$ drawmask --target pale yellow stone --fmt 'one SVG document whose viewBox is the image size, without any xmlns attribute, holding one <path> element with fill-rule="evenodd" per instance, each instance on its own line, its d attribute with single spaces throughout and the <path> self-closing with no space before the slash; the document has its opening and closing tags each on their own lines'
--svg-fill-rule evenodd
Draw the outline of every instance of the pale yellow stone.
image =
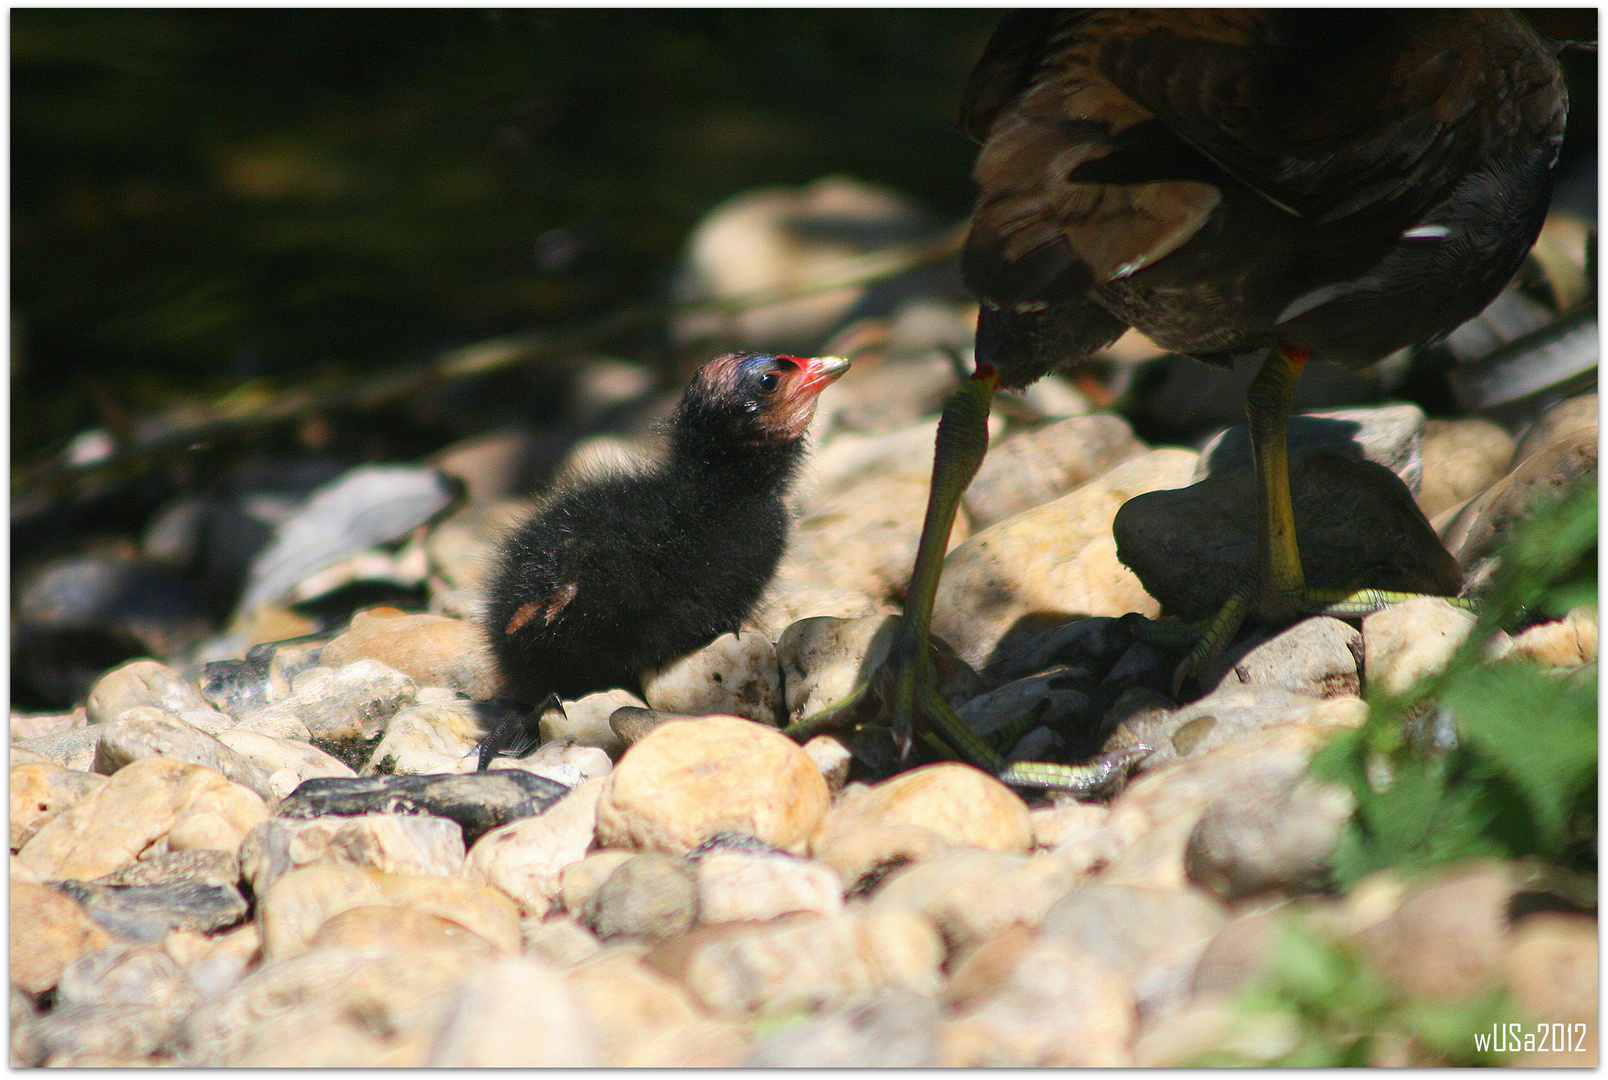
<svg viewBox="0 0 1608 1080">
<path fill-rule="evenodd" d="M 827 785 L 813 762 L 793 740 L 775 730 L 741 718 L 719 715 L 664 723 L 633 745 L 605 781 L 598 807 L 597 839 L 599 846 L 683 854 L 718 832 L 739 830 L 783 850 L 801 854 L 829 805 Z"/>
<path fill-rule="evenodd" d="M 950 844 L 972 846 L 1003 852 L 1026 852 L 1033 842 L 1032 823 L 1025 802 L 995 777 L 970 766 L 952 762 L 941 762 L 908 771 L 866 789 L 844 795 L 828 814 L 813 844 L 817 850 L 827 851 L 853 833 L 895 825 L 917 825 L 934 833 Z"/>
</svg>

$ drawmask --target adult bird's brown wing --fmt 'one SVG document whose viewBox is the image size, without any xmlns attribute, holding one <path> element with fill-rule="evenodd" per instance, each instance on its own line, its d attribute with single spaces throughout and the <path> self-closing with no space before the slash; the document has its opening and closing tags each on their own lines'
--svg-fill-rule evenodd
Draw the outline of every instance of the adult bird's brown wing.
<svg viewBox="0 0 1608 1080">
<path fill-rule="evenodd" d="M 1561 140 L 1564 103 L 1555 68 L 1526 25 L 1502 15 L 1461 11 L 1108 10 L 1020 13 L 1005 20 L 973 76 L 962 109 L 962 129 L 982 143 L 975 171 L 980 193 L 965 259 L 968 280 L 982 297 L 1000 303 L 1056 302 L 1144 270 L 1191 240 L 1207 225 L 1229 186 L 1243 186 L 1288 213 L 1298 231 L 1353 217 L 1370 225 L 1379 254 L 1448 194 L 1476 163 L 1489 160 L 1520 131 Z"/>
</svg>

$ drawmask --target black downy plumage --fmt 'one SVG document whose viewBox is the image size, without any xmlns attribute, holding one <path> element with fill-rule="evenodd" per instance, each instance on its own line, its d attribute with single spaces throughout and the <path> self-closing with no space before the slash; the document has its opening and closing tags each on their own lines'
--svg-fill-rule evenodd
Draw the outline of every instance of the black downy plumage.
<svg viewBox="0 0 1608 1080">
<path fill-rule="evenodd" d="M 528 718 L 500 725 L 481 745 L 480 768 L 498 753 L 524 754 L 536 743 L 536 718 L 559 699 L 616 687 L 637 688 L 640 675 L 738 629 L 762 596 L 785 549 L 790 520 L 783 499 L 806 453 L 805 434 L 820 392 L 848 367 L 846 360 L 735 353 L 712 360 L 697 371 L 668 425 L 668 453 L 662 461 L 637 473 L 609 473 L 562 487 L 505 540 L 486 592 L 483 625 L 509 696 L 540 705 Z"/>
</svg>

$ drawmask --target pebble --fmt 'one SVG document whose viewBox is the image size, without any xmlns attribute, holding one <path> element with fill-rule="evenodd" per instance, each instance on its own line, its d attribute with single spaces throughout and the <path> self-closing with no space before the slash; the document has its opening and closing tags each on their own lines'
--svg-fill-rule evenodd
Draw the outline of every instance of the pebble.
<svg viewBox="0 0 1608 1080">
<path fill-rule="evenodd" d="M 71 1005 L 150 1005 L 186 1013 L 201 1003 L 199 992 L 180 966 L 159 947 L 147 945 L 115 944 L 80 955 L 64 969 L 56 989 L 57 1002 Z"/>
<path fill-rule="evenodd" d="M 853 355 L 854 367 L 832 389 L 837 392 L 825 412 L 830 438 L 826 445 L 833 446 L 849 437 L 880 433 L 901 432 L 938 414 L 958 382 L 953 364 L 935 348 L 933 342 L 918 359 L 911 360 L 890 350 L 886 358 L 874 352 Z M 937 306 L 918 303 L 906 305 L 901 311 L 931 315 L 938 313 Z M 953 308 L 937 317 L 945 322 L 955 319 Z M 967 349 L 965 340 L 951 343 Z"/>
<path fill-rule="evenodd" d="M 918 825 L 894 824 L 885 826 L 872 826 L 821 837 L 814 845 L 814 855 L 836 871 L 846 886 L 846 895 L 867 896 L 888 875 L 904 866 L 931 858 L 948 849 L 950 845 L 934 831 Z"/>
<path fill-rule="evenodd" d="M 894 244 L 915 242 L 932 228 L 925 213 L 905 195 L 839 175 L 828 175 L 803 186 L 757 188 L 729 198 L 707 213 L 688 238 L 683 264 L 677 269 L 676 294 L 680 300 L 718 299 L 794 289 L 807 282 L 838 279 L 853 271 L 855 256 Z M 724 305 L 676 316 L 671 336 L 684 346 L 718 351 L 728 347 L 781 350 L 823 337 L 866 294 L 866 286 L 845 286 L 783 300 L 727 310 Z"/>
<path fill-rule="evenodd" d="M 723 634 L 705 647 L 642 675 L 643 695 L 649 708 L 692 715 L 725 714 L 739 716 L 773 726 L 779 726 L 785 715 L 781 673 L 773 644 L 767 637 L 750 629 L 736 634 Z"/>
<path fill-rule="evenodd" d="M 335 670 L 322 665 L 302 672 L 292 683 L 293 694 L 241 720 L 243 725 L 266 734 L 331 742 L 362 743 L 379 738 L 389 718 L 416 699 L 416 687 L 407 676 L 376 661 L 364 659 Z"/>
<path fill-rule="evenodd" d="M 1132 1064 L 1129 1047 L 1136 1025 L 1135 996 L 1124 980 L 1072 941 L 1047 934 L 1029 943 L 1007 967 L 989 993 L 944 1025 L 942 1035 L 942 1065 L 960 1068 L 1003 1067 L 1122 1067 Z"/>
<path fill-rule="evenodd" d="M 543 919 L 526 918 L 522 923 L 522 935 L 526 955 L 552 964 L 560 968 L 569 968 L 592 956 L 597 955 L 603 948 L 601 941 L 576 919 L 568 915 Z"/>
<path fill-rule="evenodd" d="M 609 724 L 619 741 L 628 746 L 638 742 L 658 726 L 672 720 L 690 720 L 699 718 L 684 714 L 663 712 L 642 707 L 627 705 L 617 708 L 609 717 Z"/>
<path fill-rule="evenodd" d="M 939 930 L 952 957 L 965 952 L 992 934 L 1008 925 L 1038 926 L 1052 906 L 1070 891 L 1075 883 L 1075 872 L 1061 860 L 1046 856 L 1031 857 L 971 847 L 957 847 L 890 875 L 872 896 L 872 910 L 902 908 L 921 913 Z"/>
<path fill-rule="evenodd" d="M 601 779 L 585 782 L 536 816 L 523 818 L 484 833 L 472 846 L 463 867 L 466 878 L 496 888 L 514 900 L 524 916 L 541 918 L 558 903 L 561 875 L 565 868 L 584 859 L 595 835 L 598 801 L 602 788 Z"/>
<path fill-rule="evenodd" d="M 12 983 L 30 994 L 41 994 L 52 989 L 67 966 L 83 954 L 106 947 L 114 940 L 85 910 L 76 900 L 55 889 L 39 884 L 22 882 L 12 879 L 9 890 L 10 974 Z"/>
<path fill-rule="evenodd" d="M 12 766 L 9 776 L 10 800 L 10 846 L 13 851 L 21 849 L 45 823 L 105 785 L 106 778 L 92 773 L 63 768 L 51 762 Z"/>
<path fill-rule="evenodd" d="M 58 882 L 55 887 L 81 902 L 90 916 L 118 936 L 133 941 L 155 943 L 174 931 L 209 933 L 225 929 L 240 922 L 247 915 L 248 903 L 234 883 L 213 884 L 187 879 L 176 879 L 147 885 L 109 885 L 71 881 Z"/>
<path fill-rule="evenodd" d="M 1000 852 L 1025 852 L 1032 844 L 1032 829 L 1028 809 L 1019 796 L 995 778 L 975 768 L 955 762 L 939 762 L 905 772 L 867 788 L 847 790 L 827 814 L 814 845 L 819 850 L 830 849 L 852 833 L 899 824 L 919 825 L 951 844 L 972 846 Z"/>
<path fill-rule="evenodd" d="M 1169 890 L 1096 882 L 1072 890 L 1046 912 L 1040 933 L 1065 940 L 1130 988 L 1142 1016 L 1188 997 L 1190 981 L 1198 960 L 1207 943 L 1228 919 L 1223 908 L 1194 890 Z"/>
<path fill-rule="evenodd" d="M 52 1010 L 27 1022 L 12 1032 L 12 1058 L 25 1066 L 96 1068 L 123 1068 L 156 1064 L 151 1057 L 163 1048 L 181 1015 L 177 1010 L 145 1004 L 116 1004 L 108 1005 L 71 1005 Z"/>
<path fill-rule="evenodd" d="M 242 880 L 240 860 L 234 851 L 195 849 L 149 855 L 134 863 L 96 879 L 95 884 L 110 886 L 153 885 L 181 880 L 210 885 L 234 885 Z"/>
<path fill-rule="evenodd" d="M 12 677 L 51 703 L 64 706 L 83 700 L 109 660 L 123 660 L 138 656 L 171 656 L 195 647 L 211 630 L 194 576 L 170 566 L 149 563 L 121 552 L 60 557 L 40 567 L 25 568 L 13 581 Z"/>
<path fill-rule="evenodd" d="M 1442 598 L 1420 596 L 1367 615 L 1362 620 L 1364 668 L 1370 689 L 1394 695 L 1405 694 L 1420 679 L 1442 670 L 1473 629 L 1477 618 L 1470 612 L 1454 607 Z"/>
<path fill-rule="evenodd" d="M 1184 861 L 1186 848 L 1194 829 L 1207 808 L 1219 800 L 1234 800 L 1241 790 L 1267 789 L 1292 782 L 1304 772 L 1314 752 L 1331 740 L 1335 727 L 1361 723 L 1360 707 L 1337 715 L 1332 702 L 1315 706 L 1309 724 L 1280 724 L 1245 736 L 1198 757 L 1145 771 L 1111 803 L 1109 815 L 1099 830 L 1081 841 L 1086 846 L 1079 852 L 1057 851 L 1063 857 L 1075 857 L 1080 864 L 1104 864 L 1099 881 L 1179 890 L 1188 884 Z"/>
<path fill-rule="evenodd" d="M 1595 918 L 1559 912 L 1538 912 L 1524 918 L 1513 927 L 1507 961 L 1507 984 L 1518 1012 L 1533 1022 L 1572 1025 L 1567 1029 L 1573 1036 L 1562 1049 L 1565 1053 L 1529 1053 L 1519 1060 L 1524 1067 L 1569 1066 L 1596 1066 L 1598 1062 L 1598 927 Z"/>
<path fill-rule="evenodd" d="M 934 1068 L 940 1065 L 940 1007 L 932 998 L 900 990 L 889 990 L 820 1014 L 756 1041 L 741 1065 L 746 1068 Z"/>
<path fill-rule="evenodd" d="M 329 815 L 347 817 L 376 813 L 428 815 L 450 819 L 462 828 L 465 845 L 472 845 L 483 833 L 514 820 L 538 814 L 567 794 L 569 788 L 550 780 L 517 769 L 453 775 L 318 778 L 306 781 L 275 809 L 278 817 L 305 819 Z"/>
<path fill-rule="evenodd" d="M 1495 550 L 1522 518 L 1530 514 L 1537 506 L 1588 483 L 1595 483 L 1598 461 L 1598 427 L 1596 394 L 1565 400 L 1545 413 L 1516 449 L 1513 467 L 1500 479 L 1457 508 L 1443 512 L 1435 524 L 1448 549 L 1466 569 L 1470 583 L 1483 581 Z"/>
<path fill-rule="evenodd" d="M 1048 628 L 1014 646 L 1009 656 L 997 666 L 994 673 L 1001 679 L 1017 679 L 1059 665 L 1073 671 L 1083 671 L 1091 674 L 1109 671 L 1135 644 L 1134 637 L 1118 618 L 1098 617 L 1063 622 Z"/>
<path fill-rule="evenodd" d="M 558 900 L 564 911 L 578 916 L 596 892 L 620 865 L 634 857 L 634 853 L 618 849 L 594 850 L 580 859 L 568 863 L 559 872 Z"/>
<path fill-rule="evenodd" d="M 928 498 L 930 471 L 919 475 L 877 474 L 838 494 L 811 503 L 808 513 L 797 521 L 781 572 L 822 585 L 837 585 L 877 599 L 896 597 L 904 592 L 913 563 Z M 959 512 L 948 542 L 951 550 L 970 534 L 964 512 Z M 927 449 L 929 470 L 932 450 L 929 442 Z"/>
<path fill-rule="evenodd" d="M 1047 671 L 1008 682 L 976 696 L 956 710 L 957 718 L 976 734 L 987 737 L 1031 715 L 1036 723 L 1005 755 L 1010 760 L 1033 760 L 1033 753 L 1026 744 L 1027 740 L 1046 731 L 1077 730 L 1094 708 L 1093 700 L 1080 673 L 1058 666 Z M 1092 752 L 1097 746 L 1087 748 Z"/>
<path fill-rule="evenodd" d="M 445 1006 L 445 1020 L 423 1064 L 439 1068 L 587 1068 L 608 1065 L 603 1038 L 573 987 L 551 966 L 528 957 L 510 957 L 477 967 L 455 987 Z"/>
<path fill-rule="evenodd" d="M 776 643 L 776 655 L 782 671 L 788 721 L 794 722 L 844 702 L 861 684 L 863 672 L 872 670 L 885 660 L 900 623 L 900 616 L 874 615 L 850 619 L 820 616 L 803 619 L 786 627 Z M 987 684 L 954 655 L 943 642 L 935 640 L 939 695 L 955 709 L 985 689 Z"/>
<path fill-rule="evenodd" d="M 1264 630 L 1228 650 L 1202 680 L 1202 686 L 1217 688 L 1236 683 L 1278 687 L 1296 694 L 1320 698 L 1360 695 L 1361 687 L 1362 634 L 1346 622 L 1327 616 L 1303 619 L 1275 633 Z"/>
<path fill-rule="evenodd" d="M 109 776 L 134 761 L 152 758 L 164 758 L 204 766 L 251 790 L 267 801 L 276 798 L 268 772 L 250 759 L 231 749 L 216 738 L 188 724 L 172 713 L 159 708 L 144 706 L 126 710 L 114 721 L 103 725 L 92 767 L 94 772 Z"/>
<path fill-rule="evenodd" d="M 509 768 L 529 772 L 572 788 L 592 780 L 600 779 L 612 772 L 613 763 L 606 752 L 597 747 L 577 745 L 567 736 L 542 744 L 537 750 L 523 758 L 496 757 L 487 768 Z"/>
<path fill-rule="evenodd" d="M 249 830 L 269 816 L 262 797 L 206 767 L 160 758 L 136 761 L 120 769 L 100 788 L 46 823 L 18 853 L 19 860 L 44 880 L 91 880 L 130 864 L 162 840 L 170 851 L 199 848 L 234 851 Z"/>
<path fill-rule="evenodd" d="M 480 740 L 495 725 L 476 708 L 476 703 L 465 700 L 446 703 L 415 704 L 402 709 L 392 716 L 362 770 L 363 775 L 414 775 L 473 772 L 479 763 L 476 748 Z"/>
<path fill-rule="evenodd" d="M 1456 506 L 1487 488 L 1505 473 L 1513 460 L 1515 441 L 1501 426 L 1485 418 L 1469 417 L 1455 420 L 1429 419 L 1425 424 L 1422 439 L 1423 478 L 1417 492 L 1417 500 L 1425 515 L 1432 520 L 1448 509 Z"/>
<path fill-rule="evenodd" d="M 835 794 L 845 786 L 853 761 L 853 752 L 837 738 L 831 735 L 823 734 L 814 736 L 803 744 L 803 749 L 820 771 L 831 793 Z"/>
<path fill-rule="evenodd" d="M 243 729 L 230 729 L 217 733 L 216 738 L 220 743 L 255 763 L 268 773 L 269 801 L 271 805 L 277 804 L 292 792 L 305 780 L 320 777 L 350 777 L 356 775 L 349 766 L 304 740 L 274 737 Z"/>
<path fill-rule="evenodd" d="M 1087 616 L 1119 616 L 1132 612 L 1154 617 L 1160 610 L 1133 572 L 1119 562 L 1111 526 L 1120 506 L 1139 494 L 1186 483 L 1197 456 L 1191 451 L 1166 447 L 1129 460 L 1072 492 L 982 530 L 947 555 L 934 609 L 933 628 L 968 664 L 981 670 L 1051 624 Z"/>
<path fill-rule="evenodd" d="M 663 943 L 645 956 L 643 961 L 684 983 L 703 1006 L 718 1016 L 740 1019 L 779 1016 L 833 1007 L 882 990 L 900 990 L 933 997 L 940 987 L 943 946 L 937 931 L 921 916 L 905 910 L 883 911 L 849 908 L 834 916 L 800 913 L 761 924 L 731 923 L 704 926 Z"/>
<path fill-rule="evenodd" d="M 342 948 L 369 952 L 384 951 L 415 955 L 421 952 L 460 951 L 476 959 L 490 959 L 498 953 L 492 943 L 449 918 L 396 906 L 370 905 L 350 908 L 327 919 L 318 929 L 308 944 L 309 949 Z"/>
<path fill-rule="evenodd" d="M 1307 585 L 1330 588 L 1377 588 L 1441 595 L 1454 595 L 1463 581 L 1459 564 L 1443 546 L 1401 479 L 1386 467 L 1321 449 L 1292 452 L 1289 469 L 1297 538 Z M 1244 579 L 1256 556 L 1257 490 L 1253 471 L 1248 467 L 1213 474 L 1186 489 L 1147 492 L 1127 502 L 1112 522 L 1119 556 L 1166 611 L 1187 620 L 1205 618 L 1215 613 Z M 1128 608 L 1150 616 L 1154 609 Z"/>
<path fill-rule="evenodd" d="M 14 763 L 19 751 L 37 755 L 40 759 L 70 770 L 88 772 L 94 760 L 95 749 L 102 730 L 97 724 L 65 730 L 32 738 L 13 744 L 12 753 Z"/>
<path fill-rule="evenodd" d="M 1326 723 L 1329 717 L 1362 704 L 1354 698 L 1331 699 L 1338 703 L 1320 710 L 1320 699 L 1272 686 L 1226 682 L 1210 694 L 1180 709 L 1138 714 L 1114 736 L 1109 745 L 1120 746 L 1140 743 L 1153 750 L 1146 763 L 1149 769 L 1173 761 L 1194 758 L 1235 741 L 1250 732 L 1283 724 L 1314 722 Z"/>
<path fill-rule="evenodd" d="M 389 465 L 365 465 L 353 469 L 315 490 L 295 512 L 277 524 L 273 538 L 252 560 L 243 594 L 236 610 L 246 614 L 264 603 L 278 600 L 318 572 L 346 558 L 401 537 L 451 505 L 460 495 L 453 480 L 434 469 Z"/>
<path fill-rule="evenodd" d="M 749 621 L 756 630 L 774 640 L 790 625 L 806 617 L 830 617 L 850 619 L 892 612 L 892 606 L 874 600 L 864 593 L 847 587 L 817 582 L 796 577 L 794 573 L 784 566 L 779 572 L 759 604 L 749 617 Z"/>
<path fill-rule="evenodd" d="M 833 916 L 842 910 L 844 887 L 836 872 L 822 862 L 800 859 L 782 854 L 758 854 L 734 851 L 713 851 L 700 858 L 696 865 L 697 921 L 707 924 L 742 921 L 764 921 L 801 910 Z"/>
<path fill-rule="evenodd" d="M 174 1034 L 175 1063 L 183 1067 L 423 1067 L 457 985 L 477 962 L 473 954 L 460 948 L 408 953 L 325 947 L 261 965 L 231 988 L 186 1016 Z"/>
<path fill-rule="evenodd" d="M 1400 991 L 1435 1002 L 1456 1002 L 1498 985 L 1505 972 L 1509 948 L 1508 905 L 1517 889 L 1509 867 L 1497 861 L 1473 861 L 1446 868 L 1407 888 L 1393 914 L 1356 935 L 1357 946 L 1373 968 Z"/>
<path fill-rule="evenodd" d="M 268 963 L 305 952 L 322 925 L 332 917 L 352 908 L 377 905 L 404 907 L 454 921 L 488 941 L 504 953 L 517 953 L 521 946 L 518 911 L 513 902 L 499 892 L 479 884 L 447 877 L 389 873 L 330 862 L 316 862 L 286 872 L 258 896 L 256 919 L 261 933 L 263 957 Z"/>
<path fill-rule="evenodd" d="M 609 952 L 578 964 L 564 973 L 563 981 L 572 990 L 597 1029 L 606 1059 L 615 1065 L 631 1059 L 636 1044 L 655 1037 L 662 1029 L 683 1027 L 698 1022 L 703 1014 L 684 987 L 631 956 L 620 952 Z"/>
<path fill-rule="evenodd" d="M 1287 437 L 1292 455 L 1314 447 L 1335 450 L 1388 468 L 1404 481 L 1410 492 L 1419 492 L 1424 471 L 1423 442 L 1427 422 L 1423 410 L 1409 402 L 1368 407 L 1322 410 L 1290 416 Z M 1238 423 L 1216 436 L 1202 448 L 1196 479 L 1252 465 L 1251 450 L 1247 425 Z"/>
<path fill-rule="evenodd" d="M 539 720 L 539 733 L 543 743 L 566 737 L 574 739 L 577 744 L 603 749 L 612 760 L 618 760 L 628 744 L 613 729 L 609 721 L 615 710 L 626 706 L 642 708 L 647 704 L 634 694 L 622 689 L 612 689 L 584 696 L 574 702 L 564 702 L 561 711 L 548 710 Z"/>
<path fill-rule="evenodd" d="M 981 529 L 1063 495 L 1128 460 L 1143 455 L 1147 448 L 1136 438 L 1128 422 L 1114 414 L 1100 413 L 1070 417 L 1032 431 L 1010 436 L 991 447 L 964 495 L 963 506 L 975 529 Z"/>
<path fill-rule="evenodd" d="M 13 711 L 10 715 L 10 732 L 12 744 L 37 737 L 59 733 L 85 726 L 87 722 L 87 710 L 82 705 L 68 713 L 20 713 Z"/>
<path fill-rule="evenodd" d="M 1260 974 L 1276 943 L 1281 926 L 1291 913 L 1288 904 L 1242 912 L 1222 926 L 1201 953 L 1192 978 L 1192 992 L 1197 999 L 1217 995 L 1230 995 L 1239 991 Z"/>
<path fill-rule="evenodd" d="M 404 674 L 418 686 L 449 687 L 477 700 L 489 699 L 502 685 L 483 633 L 472 622 L 430 614 L 406 614 L 394 608 L 379 608 L 355 614 L 347 630 L 323 646 L 319 664 L 337 669 L 362 659 L 372 659 Z"/>
<path fill-rule="evenodd" d="M 1053 849 L 1074 847 L 1087 837 L 1099 831 L 1105 824 L 1110 812 L 1106 805 L 1085 802 L 1069 797 L 1062 797 L 1060 801 L 1048 806 L 1036 807 L 1029 811 L 1035 849 Z"/>
<path fill-rule="evenodd" d="M 620 864 L 593 892 L 579 912 L 581 922 L 604 941 L 621 936 L 635 937 L 651 942 L 661 941 L 692 927 L 697 919 L 697 885 L 694 867 L 685 860 L 648 850 L 632 856 Z"/>
<path fill-rule="evenodd" d="M 1299 893 L 1329 886 L 1332 860 L 1343 830 L 1356 808 L 1356 799 L 1348 787 L 1307 777 L 1294 782 L 1238 789 L 1233 799 L 1219 798 L 1208 806 L 1190 835 L 1184 857 L 1187 878 L 1230 902 L 1264 892 Z"/>
<path fill-rule="evenodd" d="M 1544 667 L 1575 667 L 1596 661 L 1598 654 L 1598 620 L 1595 605 L 1580 605 L 1570 610 L 1564 618 L 1531 626 L 1511 639 L 1511 649 L 1506 655 L 1532 661 Z"/>
<path fill-rule="evenodd" d="M 115 667 L 100 677 L 90 691 L 85 703 L 88 723 L 103 724 L 113 722 L 127 710 L 139 707 L 151 707 L 175 713 L 211 708 L 196 687 L 165 665 L 153 660 L 139 659 Z"/>
<path fill-rule="evenodd" d="M 325 861 L 390 873 L 450 877 L 456 876 L 464 869 L 465 855 L 462 830 L 451 820 L 441 817 L 380 813 L 345 817 L 323 816 L 300 820 L 281 817 L 269 818 L 247 834 L 239 849 L 240 875 L 259 896 L 284 874 L 299 867 Z"/>
<path fill-rule="evenodd" d="M 299 638 L 261 642 L 247 650 L 244 663 L 254 665 L 261 672 L 262 688 L 260 695 L 264 704 L 272 704 L 292 694 L 295 679 L 304 672 L 320 665 L 323 649 L 329 638 L 320 634 L 310 634 Z M 206 674 L 214 668 L 210 663 L 203 669 L 202 694 L 211 701 Z M 228 709 L 214 701 L 217 707 L 229 712 L 244 713 L 250 709 Z"/>
<path fill-rule="evenodd" d="M 815 765 L 795 742 L 775 730 L 738 717 L 713 716 L 694 720 L 676 720 L 659 725 L 631 747 L 605 781 L 598 809 L 597 841 L 602 846 L 683 854 L 719 831 L 734 830 L 751 834 L 784 851 L 802 853 L 830 803 L 827 787 Z"/>
</svg>

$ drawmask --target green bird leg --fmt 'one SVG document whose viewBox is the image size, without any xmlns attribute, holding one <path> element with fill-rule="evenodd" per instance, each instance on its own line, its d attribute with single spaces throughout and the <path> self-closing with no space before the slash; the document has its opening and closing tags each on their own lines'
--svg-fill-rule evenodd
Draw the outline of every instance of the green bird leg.
<svg viewBox="0 0 1608 1080">
<path fill-rule="evenodd" d="M 902 619 L 885 663 L 844 701 L 788 727 L 787 732 L 799 740 L 861 713 L 867 693 L 874 694 L 887 714 L 897 748 L 906 755 L 916 738 L 946 757 L 954 757 L 999 776 L 1005 783 L 1086 793 L 1100 788 L 1149 750 L 1135 747 L 1083 766 L 1035 762 L 1007 763 L 1002 753 L 966 726 L 939 695 L 930 626 L 943 563 L 962 495 L 979 468 L 988 447 L 987 420 L 999 378 L 991 365 L 983 364 L 946 405 L 937 432 L 933 478 Z"/>
<path fill-rule="evenodd" d="M 1247 391 L 1247 416 L 1258 498 L 1258 543 L 1253 585 L 1234 592 L 1214 616 L 1207 620 L 1196 644 L 1175 671 L 1172 684 L 1176 695 L 1188 679 L 1198 679 L 1215 663 L 1249 615 L 1271 625 L 1285 624 L 1305 615 L 1324 614 L 1356 617 L 1411 598 L 1417 594 L 1368 588 L 1354 590 L 1307 587 L 1297 543 L 1290 480 L 1287 429 L 1296 385 L 1310 353 L 1305 348 L 1278 344 L 1271 352 Z"/>
</svg>

